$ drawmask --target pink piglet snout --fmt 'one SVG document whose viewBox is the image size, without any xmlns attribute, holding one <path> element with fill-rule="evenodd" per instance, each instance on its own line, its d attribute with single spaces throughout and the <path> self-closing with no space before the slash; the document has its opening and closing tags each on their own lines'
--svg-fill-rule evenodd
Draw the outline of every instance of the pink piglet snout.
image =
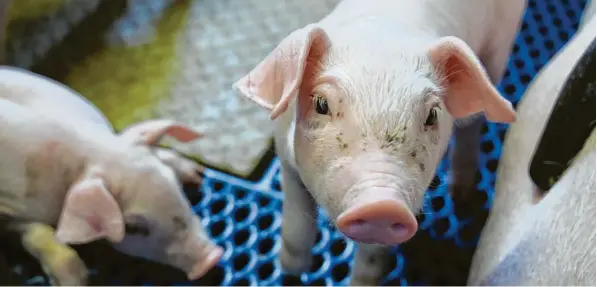
<svg viewBox="0 0 597 287">
<path fill-rule="evenodd" d="M 208 255 L 205 259 L 196 263 L 187 274 L 189 280 L 197 280 L 203 276 L 219 262 L 224 252 L 224 250 L 220 247 L 215 247 Z"/>
<path fill-rule="evenodd" d="M 416 232 L 418 228 L 417 222 L 413 214 L 403 201 L 396 199 L 384 199 L 386 198 L 355 205 L 339 215 L 336 221 L 338 229 L 345 235 L 353 240 L 363 243 L 374 243 L 388 245 L 399 244 L 409 240 Z"/>
</svg>

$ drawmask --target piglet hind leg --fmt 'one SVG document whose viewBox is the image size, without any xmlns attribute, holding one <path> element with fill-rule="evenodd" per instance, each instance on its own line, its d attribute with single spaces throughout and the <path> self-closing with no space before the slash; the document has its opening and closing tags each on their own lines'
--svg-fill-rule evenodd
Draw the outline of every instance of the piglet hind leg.
<svg viewBox="0 0 597 287">
<path fill-rule="evenodd" d="M 363 244 L 362 243 L 357 245 L 357 250 L 355 255 L 354 264 L 350 277 L 350 286 L 378 286 L 381 284 L 384 277 L 391 270 L 391 248 L 383 245 Z"/>
<path fill-rule="evenodd" d="M 21 236 L 21 242 L 26 251 L 39 261 L 44 271 L 50 279 L 50 284 L 54 285 L 69 286 L 82 286 L 87 284 L 88 270 L 86 266 L 73 248 L 59 242 L 55 238 L 55 231 L 51 226 L 40 223 L 19 223 L 12 226 Z"/>
<path fill-rule="evenodd" d="M 282 187 L 284 194 L 282 213 L 283 218 L 282 223 L 282 245 L 280 253 L 280 261 L 282 266 L 288 273 L 297 275 L 308 270 L 311 266 L 312 262 L 312 255 L 311 250 L 315 243 L 317 228 L 317 206 L 314 200 L 302 183 L 301 179 L 286 168 L 281 167 L 282 181 Z"/>
</svg>

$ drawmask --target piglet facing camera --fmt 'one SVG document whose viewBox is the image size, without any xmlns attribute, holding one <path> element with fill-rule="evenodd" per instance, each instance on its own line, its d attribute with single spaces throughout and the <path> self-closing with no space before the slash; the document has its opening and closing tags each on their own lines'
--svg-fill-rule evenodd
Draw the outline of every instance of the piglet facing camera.
<svg viewBox="0 0 597 287">
<path fill-rule="evenodd" d="M 414 236 L 418 228 L 415 216 L 422 207 L 425 192 L 448 145 L 452 132 L 456 131 L 455 146 L 452 152 L 452 187 L 473 188 L 481 124 L 478 115 L 483 114 L 489 121 L 509 123 L 515 120 L 515 114 L 511 104 L 499 94 L 494 85 L 501 80 L 525 5 L 525 1 L 452 1 L 448 2 L 434 1 L 344 0 L 322 20 L 294 31 L 246 75 L 235 83 L 234 87 L 239 93 L 271 111 L 269 118 L 278 122 L 275 136 L 276 150 L 282 165 L 282 188 L 284 192 L 281 262 L 286 270 L 293 273 L 306 272 L 311 262 L 311 249 L 315 241 L 317 206 L 321 204 L 339 231 L 359 244 L 351 280 L 352 285 L 376 285 L 384 273 L 387 261 L 376 258 L 387 256 L 389 245 L 404 243 Z M 457 120 L 470 125 L 452 127 Z"/>
<path fill-rule="evenodd" d="M 190 280 L 198 279 L 218 263 L 224 250 L 212 242 L 183 192 L 182 182 L 200 183 L 203 167 L 171 150 L 156 146 L 162 136 L 169 135 L 182 142 L 195 141 L 203 135 L 180 123 L 169 120 L 150 120 L 133 125 L 117 135 L 99 110 L 73 91 L 54 81 L 20 69 L 4 67 L 0 68 L 0 110 L 5 120 L 0 123 L 2 134 L 0 153 L 4 159 L 0 164 L 0 183 L 7 188 L 0 193 L 0 199 L 8 208 L 7 213 L 18 219 L 10 228 L 22 234 L 26 250 L 37 258 L 58 285 L 86 285 L 87 270 L 84 264 L 67 244 L 81 244 L 105 238 L 118 250 L 124 253 L 173 266 L 185 272 Z"/>
</svg>

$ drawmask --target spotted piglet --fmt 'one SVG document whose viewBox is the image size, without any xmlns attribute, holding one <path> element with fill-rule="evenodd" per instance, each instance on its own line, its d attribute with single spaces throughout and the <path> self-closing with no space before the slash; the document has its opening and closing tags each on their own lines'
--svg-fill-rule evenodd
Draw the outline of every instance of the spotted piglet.
<svg viewBox="0 0 597 287">
<path fill-rule="evenodd" d="M 522 0 L 452 1 L 430 0 L 407 1 L 389 0 L 346 0 L 339 3 L 332 12 L 317 23 L 310 24 L 291 33 L 260 63 L 233 85 L 238 92 L 271 111 L 270 119 L 278 121 L 275 137 L 277 153 L 281 161 L 284 193 L 281 262 L 286 271 L 297 273 L 307 270 L 311 263 L 311 250 L 316 236 L 316 204 L 323 206 L 338 230 L 358 243 L 355 266 L 351 276 L 351 285 L 377 285 L 388 266 L 388 246 L 408 241 L 419 229 L 415 217 L 422 206 L 425 192 L 447 147 L 455 123 L 455 145 L 451 157 L 452 174 L 451 189 L 470 189 L 474 184 L 478 155 L 478 143 L 484 114 L 489 121 L 509 123 L 515 121 L 515 113 L 511 104 L 500 95 L 494 85 L 501 80 L 526 3 Z"/>
<path fill-rule="evenodd" d="M 182 191 L 181 182 L 188 181 L 200 182 L 199 173 L 202 167 L 172 151 L 154 146 L 166 134 L 185 143 L 200 138 L 200 134 L 181 124 L 166 120 L 150 120 L 133 125 L 118 135 L 99 111 L 75 92 L 54 81 L 36 74 L 16 68 L 0 67 L 0 187 L 0 214 L 9 219 L 7 228 L 21 234 L 22 242 L 26 250 L 39 261 L 55 284 L 80 286 L 87 283 L 87 267 L 68 244 L 78 244 L 106 238 L 117 249 L 127 254 L 167 264 L 183 270 L 191 280 L 201 277 L 219 261 L 224 250 L 211 241 Z"/>
</svg>

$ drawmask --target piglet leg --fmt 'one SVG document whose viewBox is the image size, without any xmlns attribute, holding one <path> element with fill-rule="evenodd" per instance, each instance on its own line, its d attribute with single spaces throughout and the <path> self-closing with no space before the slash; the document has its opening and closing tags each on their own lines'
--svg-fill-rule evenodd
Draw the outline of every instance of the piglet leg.
<svg viewBox="0 0 597 287">
<path fill-rule="evenodd" d="M 282 178 L 282 188 L 284 192 L 284 197 L 282 211 L 283 215 L 282 226 L 282 245 L 280 253 L 280 260 L 283 267 L 286 271 L 292 274 L 298 274 L 308 270 L 310 268 L 312 261 L 311 249 L 315 243 L 317 228 L 317 209 L 315 201 L 308 192 L 299 177 L 282 166 L 281 170 Z"/>
<path fill-rule="evenodd" d="M 475 175 L 478 167 L 479 149 L 479 144 L 481 137 L 481 129 L 484 123 L 483 117 L 477 116 L 473 116 L 476 118 L 470 119 L 466 119 L 466 124 L 460 125 L 456 124 L 454 131 L 454 144 L 452 148 L 450 165 L 451 169 L 451 178 L 450 191 L 452 195 L 457 197 L 464 196 L 474 188 L 475 180 Z"/>
<path fill-rule="evenodd" d="M 37 259 L 40 263 L 44 271 L 49 277 L 52 285 L 73 286 L 83 286 L 87 284 L 88 270 L 86 266 L 75 251 L 70 247 L 59 242 L 55 238 L 55 230 L 48 225 L 40 223 L 19 223 L 13 227 L 21 234 L 21 241 L 27 252 Z"/>
<path fill-rule="evenodd" d="M 358 244 L 357 247 L 354 264 L 350 278 L 350 286 L 378 286 L 385 275 L 389 272 L 391 267 L 390 254 L 390 248 L 382 245 L 362 244 Z"/>
</svg>

